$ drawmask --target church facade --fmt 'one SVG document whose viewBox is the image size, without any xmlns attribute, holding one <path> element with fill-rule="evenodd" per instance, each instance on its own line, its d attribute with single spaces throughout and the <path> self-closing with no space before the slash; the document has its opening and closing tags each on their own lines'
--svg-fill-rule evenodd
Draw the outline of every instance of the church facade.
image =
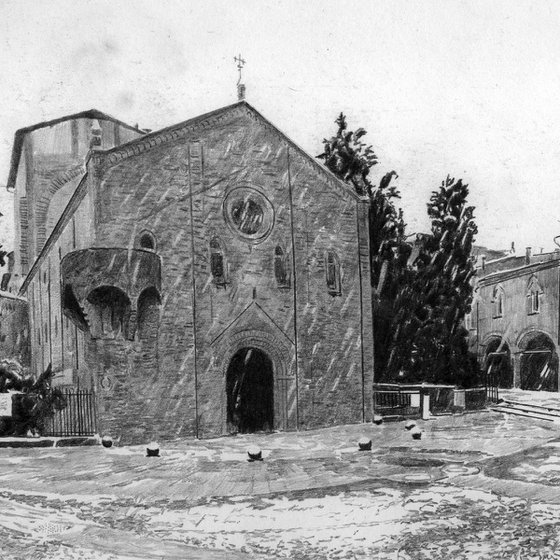
<svg viewBox="0 0 560 560">
<path fill-rule="evenodd" d="M 126 443 L 187 436 L 208 437 L 239 432 L 306 429 L 338 424 L 372 420 L 373 346 L 369 253 L 368 202 L 303 151 L 245 101 L 149 134 L 97 112 L 68 117 L 38 129 L 50 142 L 49 160 L 23 132 L 19 157 L 14 157 L 10 185 L 15 192 L 17 224 L 14 281 L 28 303 L 31 368 L 37 375 L 52 363 L 56 385 L 93 389 L 97 399 L 99 431 Z"/>
</svg>

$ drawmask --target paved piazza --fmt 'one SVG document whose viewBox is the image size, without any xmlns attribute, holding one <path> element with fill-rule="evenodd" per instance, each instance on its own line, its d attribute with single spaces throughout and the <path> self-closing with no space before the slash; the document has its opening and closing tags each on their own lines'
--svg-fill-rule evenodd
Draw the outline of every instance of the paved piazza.
<svg viewBox="0 0 560 560">
<path fill-rule="evenodd" d="M 161 458 L 147 458 L 144 446 L 104 448 L 0 449 L 0 542 L 2 559 L 107 559 L 190 558 L 213 559 L 263 558 L 318 559 L 324 558 L 435 559 L 560 558 L 560 470 L 556 455 L 560 447 L 560 425 L 511 417 L 489 411 L 458 416 L 444 416 L 420 423 L 423 439 L 414 441 L 402 422 L 376 425 L 354 425 L 306 432 L 228 437 L 204 441 L 188 440 L 161 443 Z M 262 449 L 264 461 L 247 462 L 246 449 L 253 445 Z M 373 451 L 357 451 L 357 442 L 364 434 L 373 440 Z"/>
</svg>

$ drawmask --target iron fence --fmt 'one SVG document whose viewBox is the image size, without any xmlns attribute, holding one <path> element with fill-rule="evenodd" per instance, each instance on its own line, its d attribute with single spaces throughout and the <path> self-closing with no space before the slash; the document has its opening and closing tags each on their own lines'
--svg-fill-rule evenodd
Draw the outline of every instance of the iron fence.
<svg viewBox="0 0 560 560">
<path fill-rule="evenodd" d="M 97 415 L 95 393 L 90 390 L 85 390 L 63 389 L 63 393 L 65 400 L 66 406 L 62 409 L 55 412 L 54 416 L 47 421 L 43 435 L 53 437 L 78 436 L 87 436 L 94 435 L 97 431 Z"/>
<path fill-rule="evenodd" d="M 373 394 L 374 398 L 374 411 L 383 416 L 418 416 L 421 412 L 421 396 L 420 391 L 407 389 L 407 390 L 380 389 L 375 389 Z"/>
<path fill-rule="evenodd" d="M 411 395 L 412 394 L 398 391 L 390 391 L 386 390 L 382 391 L 374 390 L 374 406 L 376 410 L 385 409 L 399 409 L 411 407 Z"/>
<path fill-rule="evenodd" d="M 486 399 L 488 402 L 497 403 L 499 399 L 499 391 L 498 386 L 496 382 L 491 382 L 489 381 L 486 387 Z"/>
</svg>

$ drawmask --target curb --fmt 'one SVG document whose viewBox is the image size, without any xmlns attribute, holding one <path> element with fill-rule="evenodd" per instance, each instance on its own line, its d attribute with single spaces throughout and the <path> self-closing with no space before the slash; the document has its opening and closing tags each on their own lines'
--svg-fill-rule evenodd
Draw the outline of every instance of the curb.
<svg viewBox="0 0 560 560">
<path fill-rule="evenodd" d="M 0 438 L 0 448 L 47 448 L 62 447 L 87 446 L 100 445 L 98 439 L 93 437 L 59 437 L 48 438 L 40 437 L 36 438 L 16 437 L 9 437 L 5 438 Z"/>
</svg>

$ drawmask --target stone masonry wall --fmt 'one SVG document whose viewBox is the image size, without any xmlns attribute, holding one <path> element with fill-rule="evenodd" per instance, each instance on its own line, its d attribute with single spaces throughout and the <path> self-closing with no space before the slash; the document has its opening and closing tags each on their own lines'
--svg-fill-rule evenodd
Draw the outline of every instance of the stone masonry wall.
<svg viewBox="0 0 560 560">
<path fill-rule="evenodd" d="M 85 197 L 81 204 L 36 272 L 27 290 L 29 305 L 30 337 L 31 341 L 31 370 L 37 376 L 52 364 L 55 385 L 79 385 L 83 388 L 91 388 L 91 383 L 85 358 L 86 342 L 85 334 L 62 313 L 61 297 L 60 261 L 69 252 L 89 247 L 92 237 L 92 209 L 89 197 Z"/>
<path fill-rule="evenodd" d="M 145 229 L 155 236 L 162 272 L 157 370 L 137 358 L 139 350 L 132 342 L 92 341 L 88 348 L 88 362 L 102 364 L 103 373 L 109 380 L 103 388 L 98 374 L 96 384 L 104 413 L 104 427 L 123 441 L 139 440 L 140 436 L 164 438 L 187 435 L 211 436 L 227 433 L 225 375 L 229 360 L 239 348 L 255 346 L 268 354 L 274 364 L 275 426 L 280 429 L 306 428 L 362 420 L 365 404 L 362 362 L 372 368 L 367 348 L 364 359 L 361 337 L 367 322 L 362 321 L 363 294 L 361 279 L 370 269 L 365 261 L 360 271 L 359 221 L 364 219 L 363 209 L 352 194 L 337 186 L 243 104 L 208 123 L 196 123 L 190 131 L 161 144 L 156 137 L 144 139 L 153 146 L 142 154 L 137 144 L 130 145 L 130 157 L 121 160 L 112 153 L 101 154 L 95 162 L 99 183 L 95 188 L 95 247 L 134 247 Z M 235 188 L 252 188 L 266 197 L 274 208 L 274 225 L 268 237 L 257 244 L 237 235 L 224 217 L 223 200 Z M 330 296 L 326 287 L 325 251 L 336 251 L 341 265 L 342 295 Z M 222 245 L 226 264 L 226 283 L 216 286 L 210 271 L 210 239 L 217 237 Z M 285 249 L 291 276 L 289 286 L 278 287 L 274 273 L 274 249 L 279 244 Z M 126 365 L 133 355 L 134 372 Z"/>
<path fill-rule="evenodd" d="M 371 389 L 364 391 L 362 360 L 362 291 L 358 234 L 358 218 L 364 220 L 364 213 L 358 214 L 359 203 L 346 192 L 338 192 L 322 183 L 316 172 L 302 156 L 292 155 L 290 172 L 293 179 L 294 214 L 296 225 L 294 232 L 296 251 L 299 373 L 300 427 L 313 427 L 363 421 L 363 400 L 371 398 Z M 341 266 L 341 294 L 332 296 L 326 289 L 326 256 L 328 251 L 336 252 Z M 364 363 L 367 377 L 371 377 L 373 363 Z M 365 284 L 369 285 L 369 273 L 364 270 Z M 371 317 L 371 303 L 363 311 Z M 366 352 L 371 348 L 371 340 L 365 340 Z M 369 268 L 367 259 L 364 264 Z"/>
</svg>

